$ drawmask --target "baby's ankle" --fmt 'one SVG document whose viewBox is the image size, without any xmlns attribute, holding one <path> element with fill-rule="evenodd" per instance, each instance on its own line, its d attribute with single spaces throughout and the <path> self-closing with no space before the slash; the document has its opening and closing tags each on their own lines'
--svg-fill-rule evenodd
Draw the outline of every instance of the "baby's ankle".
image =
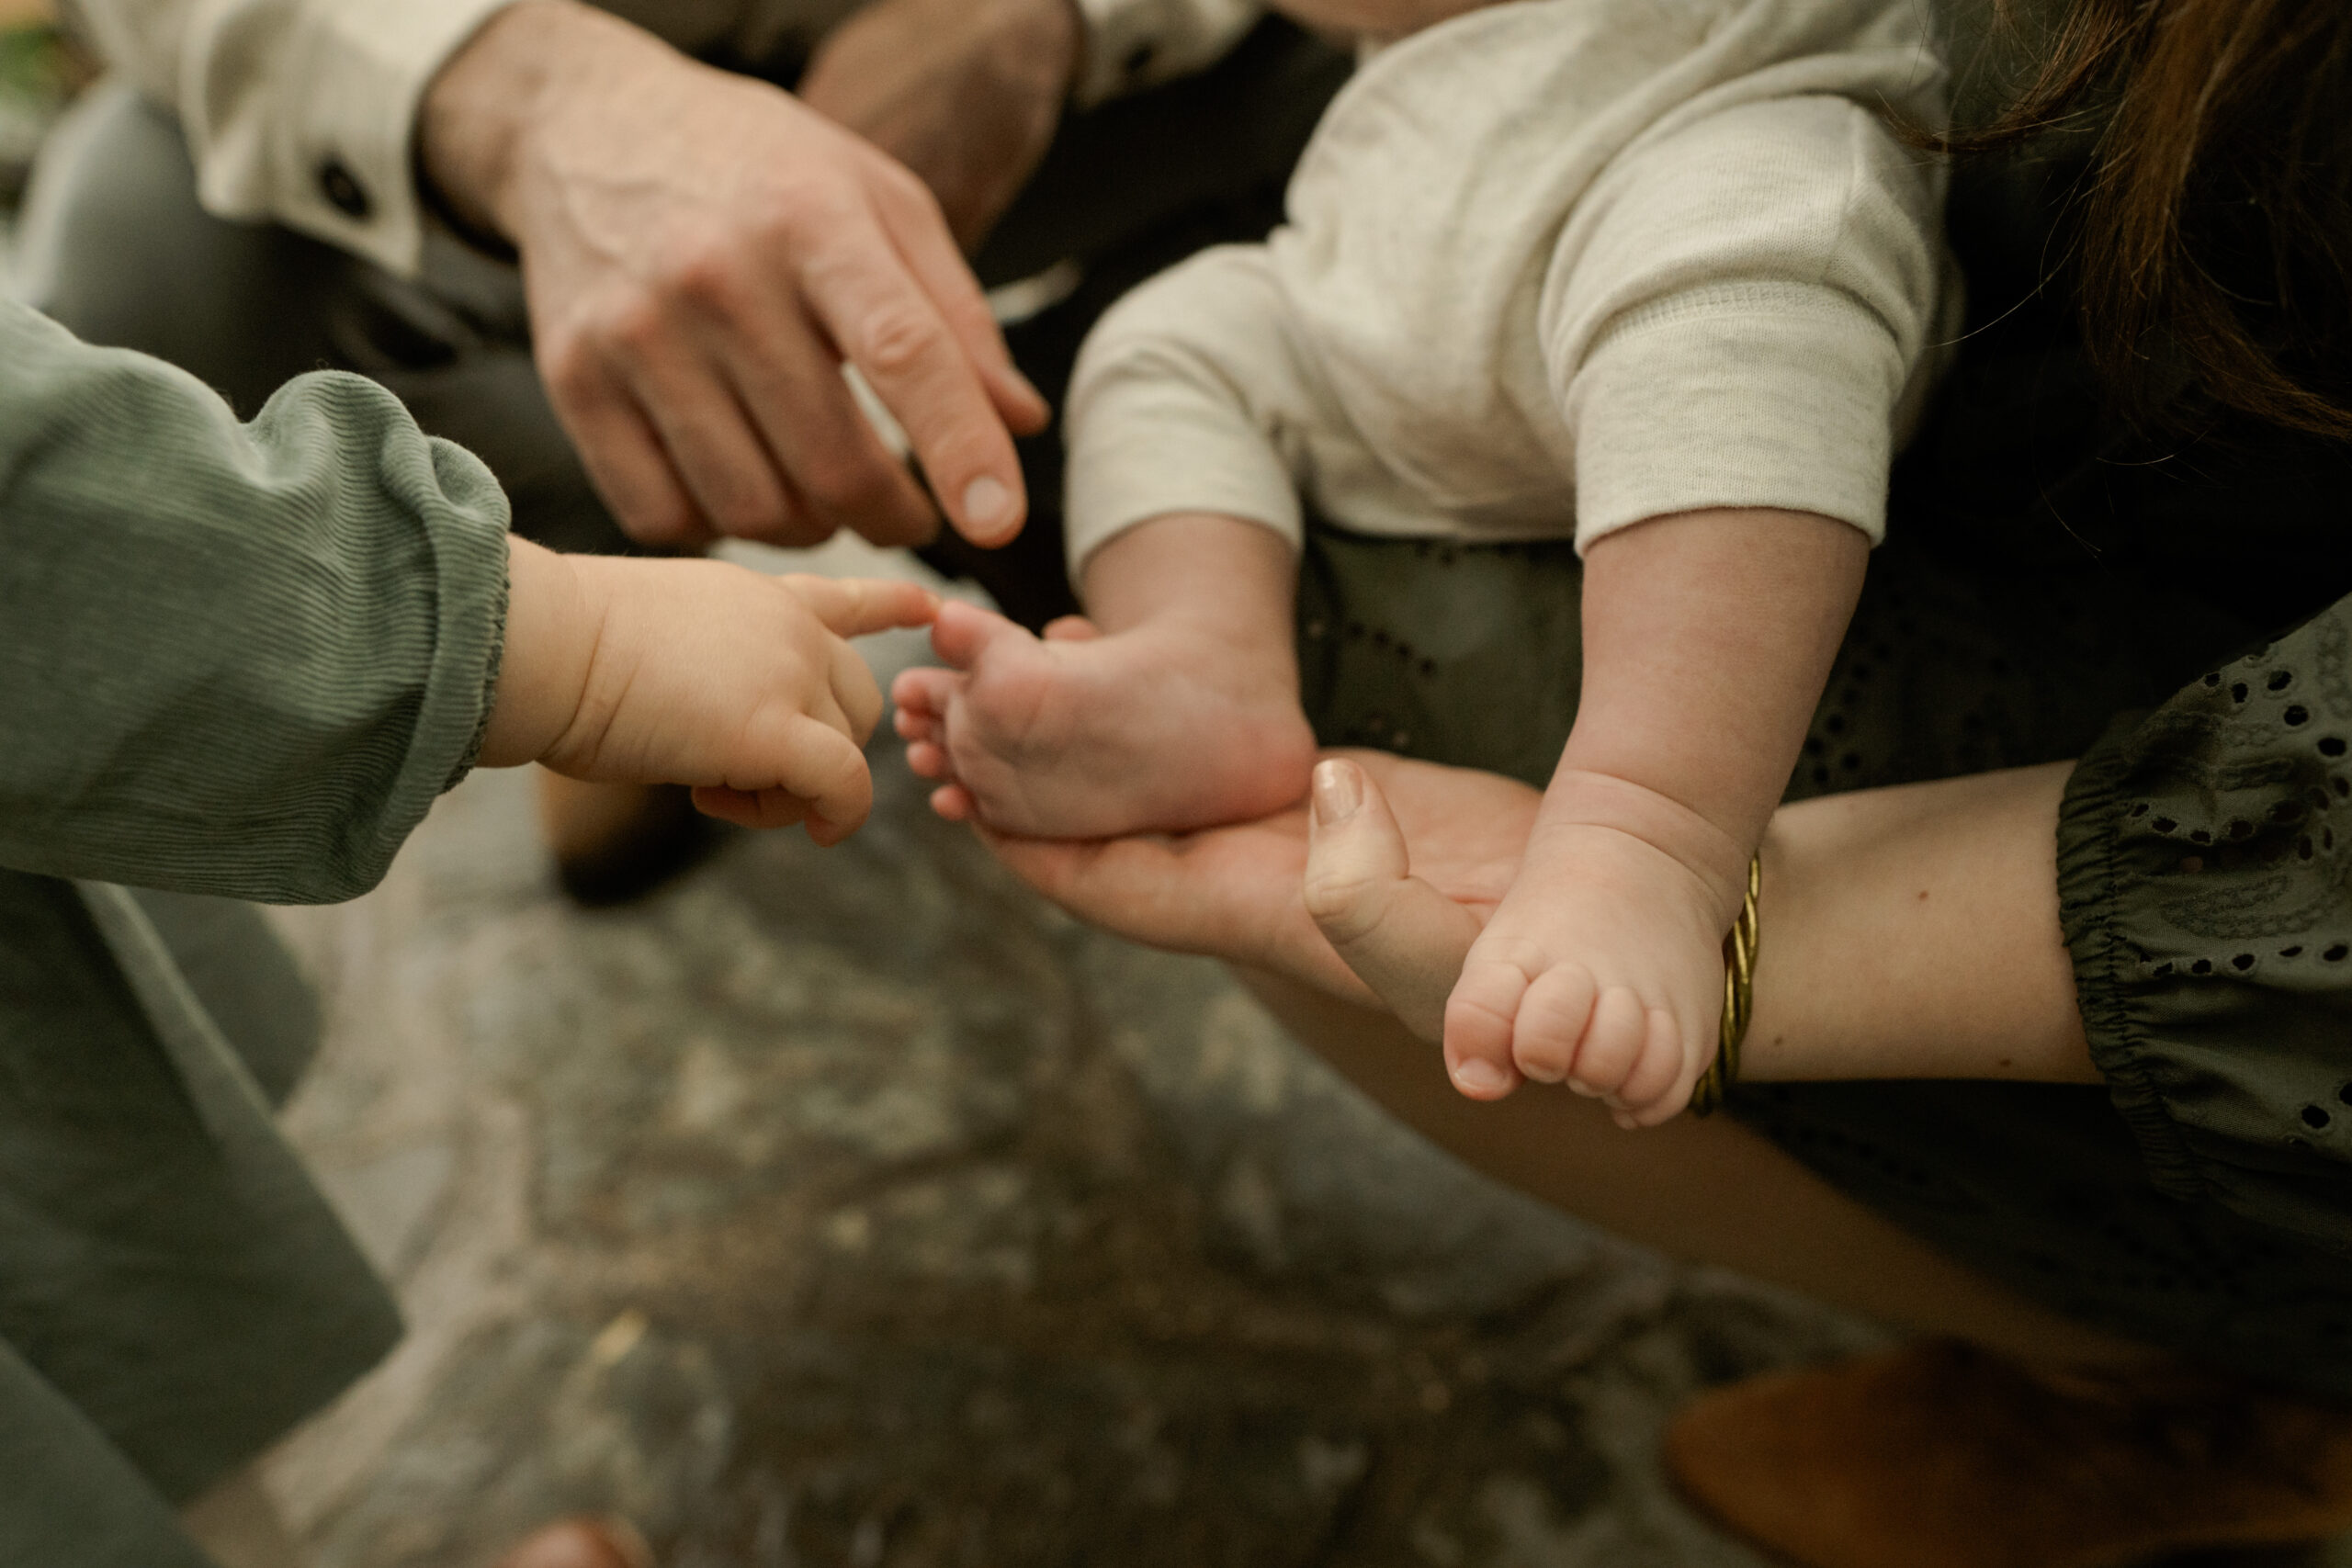
<svg viewBox="0 0 2352 1568">
<path fill-rule="evenodd" d="M 1567 839 L 1595 829 L 1623 833 L 1650 845 L 1690 871 L 1716 900 L 1736 910 L 1743 892 L 1748 863 L 1754 850 L 1699 809 L 1652 785 L 1601 772 L 1563 767 L 1548 787 L 1528 850 L 1532 858 L 1549 840 Z"/>
<path fill-rule="evenodd" d="M 1123 625 L 1095 622 L 1104 636 L 1131 639 L 1195 670 L 1216 671 L 1214 682 L 1238 695 L 1297 702 L 1299 687 L 1295 640 L 1289 625 L 1267 626 L 1221 608 L 1186 604 L 1159 605 Z"/>
</svg>

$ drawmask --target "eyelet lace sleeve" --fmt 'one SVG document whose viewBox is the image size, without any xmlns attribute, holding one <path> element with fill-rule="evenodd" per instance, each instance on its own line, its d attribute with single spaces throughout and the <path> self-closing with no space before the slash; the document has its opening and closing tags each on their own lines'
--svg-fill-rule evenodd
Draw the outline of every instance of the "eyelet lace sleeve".
<svg viewBox="0 0 2352 1568">
<path fill-rule="evenodd" d="M 2343 601 L 2275 643 L 2206 672 L 2152 714 L 2118 721 L 2082 761 L 2070 784 L 2060 824 L 2060 896 L 2090 1048 L 2161 1189 L 2203 1199 L 2352 1255 L 2352 600 Z"/>
</svg>

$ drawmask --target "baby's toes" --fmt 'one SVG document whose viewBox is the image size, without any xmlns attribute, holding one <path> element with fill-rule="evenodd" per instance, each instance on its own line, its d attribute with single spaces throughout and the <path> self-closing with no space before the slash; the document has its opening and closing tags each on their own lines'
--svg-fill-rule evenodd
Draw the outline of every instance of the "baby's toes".
<svg viewBox="0 0 2352 1568">
<path fill-rule="evenodd" d="M 1526 975 L 1514 964 L 1474 960 L 1465 965 L 1445 1009 L 1443 1053 L 1449 1075 L 1460 1093 L 1478 1100 L 1503 1099 L 1518 1086 L 1519 1076 L 1511 1062 L 1510 1047 L 1515 1017 L 1527 987 Z"/>
<path fill-rule="evenodd" d="M 908 744 L 906 755 L 909 770 L 918 777 L 939 782 L 947 782 L 955 778 L 951 757 L 943 745 L 932 740 L 920 740 Z"/>
<path fill-rule="evenodd" d="M 944 604 L 932 629 L 932 643 L 935 653 L 956 671 L 968 671 L 996 649 L 1036 643 L 1036 639 L 1024 629 L 1002 616 L 952 599 Z"/>
<path fill-rule="evenodd" d="M 1555 1085 L 1567 1078 L 1577 1063 L 1578 1045 L 1592 1017 L 1599 987 L 1589 970 L 1573 963 L 1546 969 L 1530 984 L 1520 1003 L 1512 1034 L 1512 1055 L 1518 1070 L 1531 1080 Z"/>
<path fill-rule="evenodd" d="M 1697 1074 L 1690 1069 L 1691 1053 L 1686 1049 L 1679 1022 L 1669 1010 L 1652 1009 L 1640 1058 L 1618 1092 L 1618 1102 L 1640 1126 L 1657 1125 L 1677 1114 L 1687 1103 Z"/>
<path fill-rule="evenodd" d="M 962 784 L 950 783 L 933 792 L 929 798 L 929 804 L 936 815 L 948 821 L 960 822 L 976 820 L 978 814 L 977 805 L 969 792 Z"/>
<path fill-rule="evenodd" d="M 967 678 L 957 671 L 932 667 L 919 667 L 901 671 L 892 682 L 890 695 L 901 719 L 910 716 L 927 722 L 936 723 L 945 716 L 950 700 Z"/>
<path fill-rule="evenodd" d="M 1647 1029 L 1647 1010 L 1640 998 L 1627 987 L 1610 987 L 1600 991 L 1591 1010 L 1590 1019 L 1576 1056 L 1569 1081 L 1578 1091 L 1593 1096 L 1616 1097 L 1642 1057 Z"/>
</svg>

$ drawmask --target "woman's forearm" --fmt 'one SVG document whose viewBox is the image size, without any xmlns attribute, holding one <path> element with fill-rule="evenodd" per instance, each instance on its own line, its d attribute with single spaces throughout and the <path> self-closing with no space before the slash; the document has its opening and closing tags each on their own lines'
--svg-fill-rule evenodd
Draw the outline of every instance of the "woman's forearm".
<svg viewBox="0 0 2352 1568">
<path fill-rule="evenodd" d="M 1755 1010 L 1741 1071 L 1748 1080 L 1938 1077 L 2096 1082 L 2077 1009 L 2073 969 L 2061 935 L 2056 882 L 2056 824 L 2068 763 L 1821 798 L 1781 810 L 1767 833 Z"/>
</svg>

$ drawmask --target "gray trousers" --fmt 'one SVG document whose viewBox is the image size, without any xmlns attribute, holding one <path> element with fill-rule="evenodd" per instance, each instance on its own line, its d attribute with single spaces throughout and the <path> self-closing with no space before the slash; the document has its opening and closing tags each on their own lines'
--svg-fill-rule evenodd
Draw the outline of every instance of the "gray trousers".
<svg viewBox="0 0 2352 1568">
<path fill-rule="evenodd" d="M 0 869 L 0 1564 L 7 1568 L 197 1568 L 203 1557 L 178 1531 L 173 1513 L 332 1398 L 390 1348 L 400 1334 L 396 1306 L 274 1126 L 272 1113 L 309 1061 L 319 1032 L 316 1008 L 298 972 L 253 908 L 222 900 L 70 884 Z"/>
</svg>

